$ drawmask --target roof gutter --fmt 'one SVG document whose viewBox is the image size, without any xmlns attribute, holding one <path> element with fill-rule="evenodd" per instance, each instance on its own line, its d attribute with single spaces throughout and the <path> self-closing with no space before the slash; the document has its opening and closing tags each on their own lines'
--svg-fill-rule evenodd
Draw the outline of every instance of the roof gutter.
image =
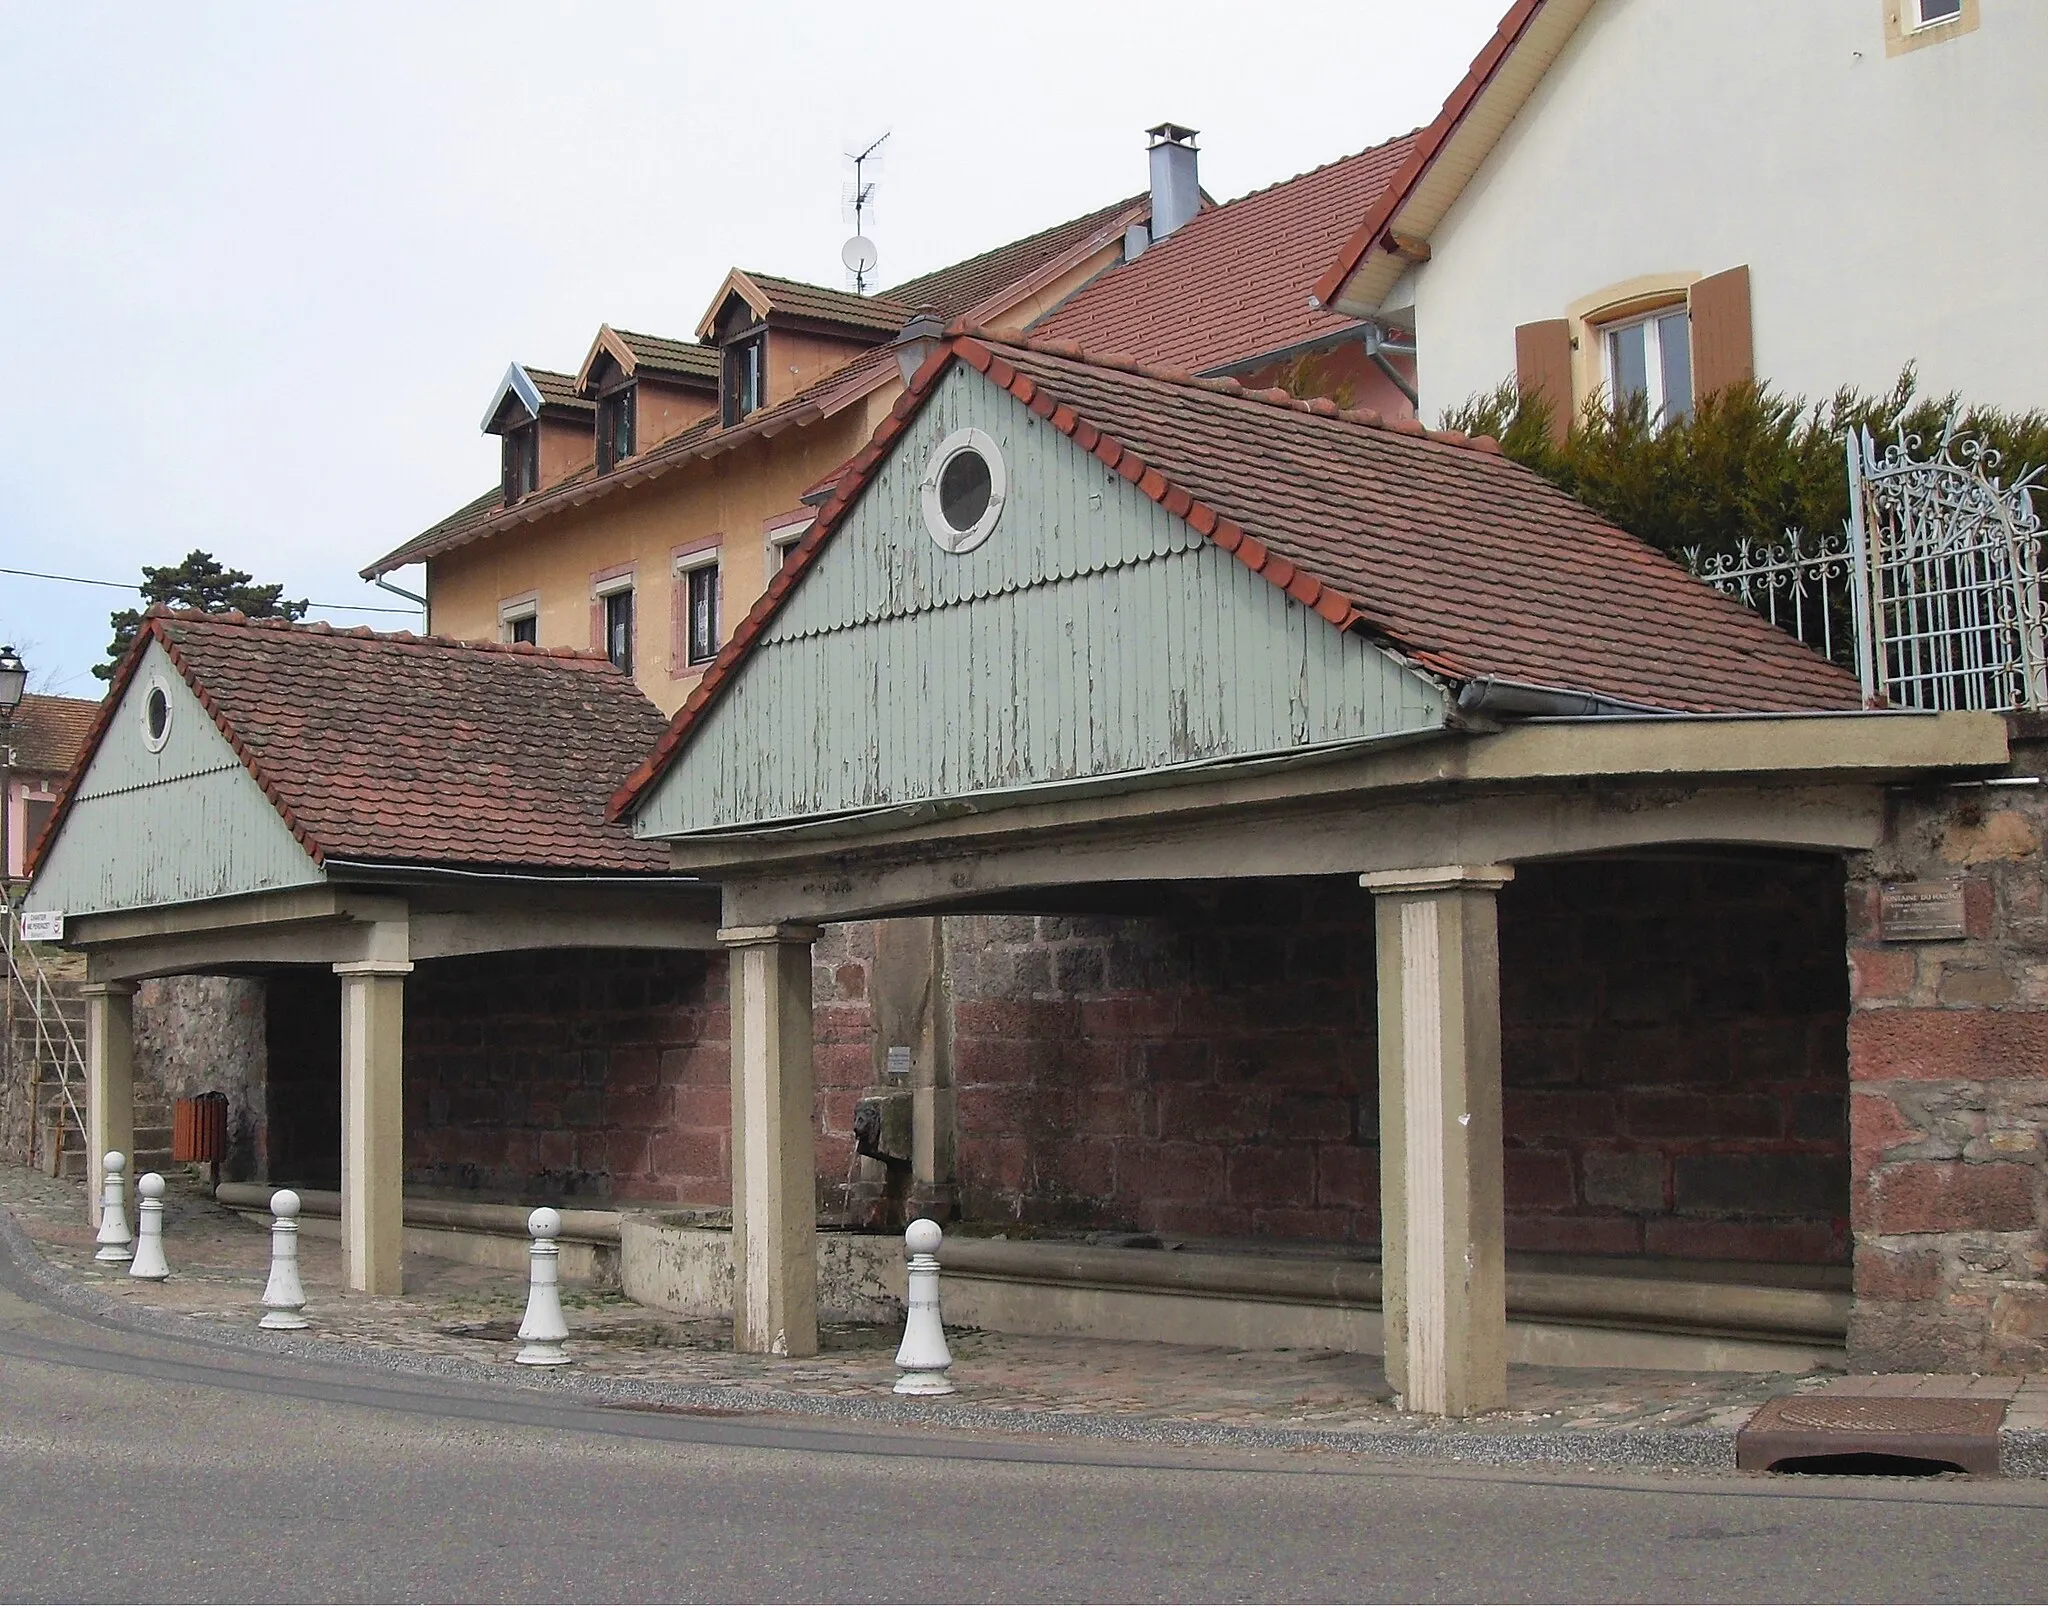
<svg viewBox="0 0 2048 1606">
<path fill-rule="evenodd" d="M 554 874 L 476 869 L 410 863 L 354 860 L 327 856 L 321 863 L 329 873 L 342 872 L 336 879 L 373 879 L 430 882 L 439 881 L 578 885 L 703 887 L 707 884 L 701 877 L 653 872 L 625 872 L 603 873 L 566 872 Z"/>
<path fill-rule="evenodd" d="M 1493 677 L 1479 677 L 1465 682 L 1457 697 L 1457 711 L 1466 717 L 1515 718 L 1572 718 L 1624 716 L 1690 717 L 1684 711 L 1615 699 L 1595 693 L 1542 686 Z"/>
</svg>

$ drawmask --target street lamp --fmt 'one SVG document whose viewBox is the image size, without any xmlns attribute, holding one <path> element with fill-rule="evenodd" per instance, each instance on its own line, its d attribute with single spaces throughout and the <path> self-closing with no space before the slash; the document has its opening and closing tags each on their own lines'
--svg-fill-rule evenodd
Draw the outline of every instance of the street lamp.
<svg viewBox="0 0 2048 1606">
<path fill-rule="evenodd" d="M 11 814 L 13 752 L 11 743 L 13 718 L 25 694 L 28 671 L 12 645 L 0 646 L 0 894 L 11 887 L 11 851 L 9 827 Z M 12 902 L 10 897 L 0 901 Z"/>
</svg>

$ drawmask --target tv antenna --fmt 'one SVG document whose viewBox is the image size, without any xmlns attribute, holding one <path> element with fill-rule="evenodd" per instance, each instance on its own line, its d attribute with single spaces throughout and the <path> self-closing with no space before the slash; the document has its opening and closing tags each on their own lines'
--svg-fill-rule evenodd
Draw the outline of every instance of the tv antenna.
<svg viewBox="0 0 2048 1606">
<path fill-rule="evenodd" d="M 854 293 L 865 294 L 878 260 L 877 248 L 865 229 L 867 214 L 873 204 L 875 185 L 867 176 L 869 168 L 879 168 L 881 161 L 878 153 L 891 134 L 885 132 L 857 154 L 847 153 L 854 166 L 854 182 L 846 189 L 845 201 L 855 233 L 842 247 L 842 263 L 851 276 Z"/>
</svg>

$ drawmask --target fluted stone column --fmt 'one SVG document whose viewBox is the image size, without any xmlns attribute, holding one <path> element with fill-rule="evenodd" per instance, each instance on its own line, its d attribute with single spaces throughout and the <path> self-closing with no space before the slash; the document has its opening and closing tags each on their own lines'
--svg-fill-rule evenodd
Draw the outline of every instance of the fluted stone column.
<svg viewBox="0 0 2048 1606">
<path fill-rule="evenodd" d="M 1500 998 L 1496 895 L 1513 873 L 1508 866 L 1453 866 L 1365 875 L 1361 882 L 1376 898 L 1385 1348 L 1388 1377 L 1408 1410 L 1464 1417 L 1506 1404 L 1506 1360 Z"/>
<path fill-rule="evenodd" d="M 406 961 L 370 960 L 335 964 L 334 971 L 341 979 L 342 1088 L 342 1232 L 344 1282 L 348 1289 L 381 1295 L 403 1292 L 403 978 L 413 969 Z"/>
<path fill-rule="evenodd" d="M 85 1173 L 87 1219 L 97 1224 L 99 1217 L 103 1157 L 111 1150 L 128 1156 L 133 1176 L 134 1144 L 133 1050 L 132 1004 L 137 984 L 124 982 L 87 983 L 81 990 L 87 1001 L 85 1142 L 88 1151 Z"/>
<path fill-rule="evenodd" d="M 812 992 L 811 953 L 818 931 L 805 925 L 731 927 L 718 932 L 729 953 L 732 1068 L 732 1169 L 735 1347 L 738 1352 L 800 1357 L 817 1353 L 815 1137 L 813 1123 Z"/>
</svg>

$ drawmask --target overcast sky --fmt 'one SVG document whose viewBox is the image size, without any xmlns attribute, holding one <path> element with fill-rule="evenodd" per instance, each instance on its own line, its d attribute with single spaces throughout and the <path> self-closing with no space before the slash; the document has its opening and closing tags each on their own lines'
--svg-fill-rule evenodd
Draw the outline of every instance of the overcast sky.
<svg viewBox="0 0 2048 1606">
<path fill-rule="evenodd" d="M 738 264 L 837 286 L 849 152 L 889 131 L 872 224 L 885 286 L 1144 188 L 1143 128 L 1168 118 L 1199 128 L 1204 187 L 1228 199 L 1427 122 L 1495 24 L 1505 0 L 1353 0 L 1327 5 L 1174 3 L 583 5 L 525 3 L 59 5 L 0 3 L 0 566 L 133 582 L 142 563 L 173 563 L 195 546 L 324 605 L 397 606 L 355 571 L 494 482 L 497 452 L 477 421 L 509 360 L 574 370 L 600 323 L 689 337 L 726 268 Z M 37 689 L 91 697 L 118 592 L 0 574 L 0 635 L 30 659 Z M 315 615 L 400 629 L 416 619 L 316 606 Z"/>
</svg>

